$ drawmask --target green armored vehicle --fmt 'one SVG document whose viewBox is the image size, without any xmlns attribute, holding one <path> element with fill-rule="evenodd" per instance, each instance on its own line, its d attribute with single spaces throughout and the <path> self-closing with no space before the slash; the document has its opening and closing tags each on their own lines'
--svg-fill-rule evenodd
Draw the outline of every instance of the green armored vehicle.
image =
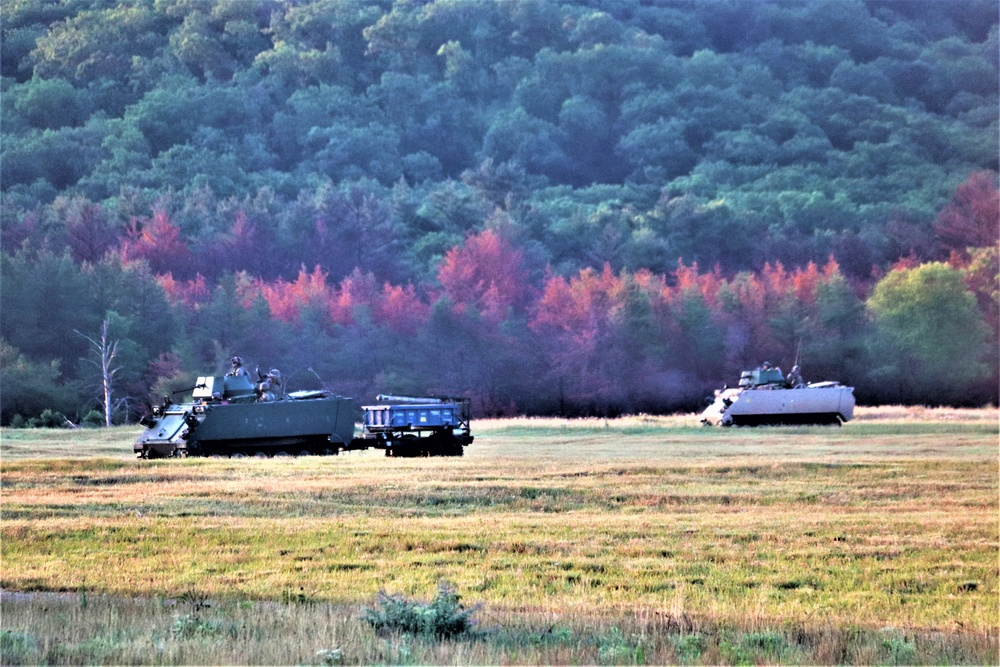
<svg viewBox="0 0 1000 667">
<path fill-rule="evenodd" d="M 146 429 L 134 443 L 134 450 L 139 458 L 202 456 L 229 456 L 334 455 L 352 441 L 356 422 L 350 399 L 333 395 L 325 390 L 292 392 L 286 395 L 271 390 L 268 380 L 255 387 L 247 375 L 236 375 L 199 377 L 193 391 L 191 403 L 173 403 L 166 396 L 162 405 L 154 407 L 151 415 L 141 420 Z"/>
</svg>

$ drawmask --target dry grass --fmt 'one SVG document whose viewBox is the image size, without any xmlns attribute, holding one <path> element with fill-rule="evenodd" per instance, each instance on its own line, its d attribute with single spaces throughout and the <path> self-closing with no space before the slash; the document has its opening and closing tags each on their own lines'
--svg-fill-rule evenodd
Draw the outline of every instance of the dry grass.
<svg viewBox="0 0 1000 667">
<path fill-rule="evenodd" d="M 262 602 L 211 600 L 200 611 L 181 598 L 139 599 L 110 598 L 76 593 L 70 594 L 6 595 L 1 604 L 4 618 L 13 620 L 0 635 L 2 664 L 263 664 L 267 665 L 358 664 L 988 664 L 995 661 L 989 639 L 975 633 L 936 633 L 893 627 L 873 629 L 839 628 L 827 623 L 791 624 L 765 630 L 755 623 L 722 626 L 705 619 L 660 610 L 621 615 L 484 609 L 475 630 L 453 640 L 436 640 L 398 634 L 377 634 L 361 621 L 362 606 L 322 602 Z"/>
<path fill-rule="evenodd" d="M 969 411 L 869 408 L 842 428 L 704 429 L 690 416 L 596 420 L 518 419 L 476 422 L 476 442 L 462 459 L 387 459 L 372 451 L 327 459 L 139 461 L 130 458 L 135 431 L 1 431 L 3 629 L 7 662 L 316 663 L 316 650 L 338 646 L 348 662 L 510 663 L 627 662 L 996 662 L 998 581 L 998 411 Z M 480 618 L 489 630 L 463 642 L 429 643 L 403 637 L 377 638 L 357 620 L 358 610 L 380 589 L 428 598 L 441 578 L 452 581 L 466 600 L 484 604 Z M 163 603 L 187 591 L 214 599 L 212 623 L 219 626 L 206 649 L 204 637 L 176 637 L 169 632 L 176 607 Z M 66 592 L 62 598 L 12 596 L 9 591 Z M 276 606 L 284 620 L 269 624 L 260 610 Z M 297 626 L 311 622 L 325 628 L 320 635 Z M 275 645 L 264 650 L 245 633 Z M 51 618 L 74 618 L 65 629 Z M 91 603 L 80 609 L 84 589 Z"/>
</svg>

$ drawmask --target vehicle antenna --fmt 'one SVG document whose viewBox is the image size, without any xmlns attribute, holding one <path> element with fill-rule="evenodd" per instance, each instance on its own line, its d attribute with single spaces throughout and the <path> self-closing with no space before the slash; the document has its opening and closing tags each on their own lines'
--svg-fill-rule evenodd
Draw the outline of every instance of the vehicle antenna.
<svg viewBox="0 0 1000 667">
<path fill-rule="evenodd" d="M 311 366 L 307 370 L 312 373 L 320 382 L 324 390 L 330 391 L 329 388 L 325 382 Z"/>
</svg>

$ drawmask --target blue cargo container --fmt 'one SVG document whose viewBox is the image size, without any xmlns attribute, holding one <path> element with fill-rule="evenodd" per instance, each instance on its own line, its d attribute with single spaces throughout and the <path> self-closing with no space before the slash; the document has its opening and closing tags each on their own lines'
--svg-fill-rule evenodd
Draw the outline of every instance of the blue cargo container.
<svg viewBox="0 0 1000 667">
<path fill-rule="evenodd" d="M 384 448 L 387 456 L 462 456 L 464 447 L 474 440 L 470 432 L 470 399 L 445 397 L 414 397 L 378 395 L 379 405 L 363 406 L 362 433 L 352 444 L 352 448 Z"/>
<path fill-rule="evenodd" d="M 364 407 L 364 427 L 373 432 L 397 429 L 403 429 L 412 431 L 435 430 L 449 426 L 453 427 L 459 423 L 459 407 L 455 405 L 409 406 L 380 405 Z"/>
</svg>

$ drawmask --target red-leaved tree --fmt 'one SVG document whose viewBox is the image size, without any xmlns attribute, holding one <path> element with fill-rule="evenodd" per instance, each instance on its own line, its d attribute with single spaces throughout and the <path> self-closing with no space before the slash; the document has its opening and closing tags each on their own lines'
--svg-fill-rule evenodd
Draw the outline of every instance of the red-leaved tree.
<svg viewBox="0 0 1000 667">
<path fill-rule="evenodd" d="M 488 229 L 476 235 L 470 235 L 461 246 L 457 246 L 448 251 L 438 271 L 438 281 L 457 311 L 463 311 L 470 306 L 476 309 L 487 321 L 498 323 L 506 319 L 509 309 L 523 309 L 528 292 L 527 285 L 527 273 L 523 264 L 523 251 L 516 248 L 498 232 Z"/>
<path fill-rule="evenodd" d="M 996 245 L 1000 236 L 1000 190 L 998 190 L 996 174 L 988 171 L 982 171 L 971 174 L 965 182 L 958 186 L 953 200 L 938 213 L 934 226 L 939 240 L 946 251 L 954 251 L 963 254 L 970 248 L 978 248 Z"/>
<path fill-rule="evenodd" d="M 211 291 L 204 276 L 199 273 L 193 279 L 185 280 L 176 280 L 171 271 L 157 276 L 157 281 L 163 290 L 169 302 L 173 305 L 182 305 L 192 310 L 210 301 L 211 297 Z"/>
<path fill-rule="evenodd" d="M 350 274 L 342 280 L 336 294 L 329 300 L 328 309 L 331 320 L 342 325 L 348 325 L 354 323 L 358 314 L 362 308 L 371 310 L 378 297 L 379 291 L 376 281 L 372 273 L 356 268 Z"/>
<path fill-rule="evenodd" d="M 180 229 L 170 221 L 169 215 L 163 208 L 156 208 L 151 219 L 133 218 L 126 228 L 120 251 L 123 261 L 142 260 L 147 261 L 152 271 L 157 274 L 171 273 L 183 279 L 193 277 L 192 255 L 187 244 L 181 235 Z"/>
<path fill-rule="evenodd" d="M 413 285 L 409 284 L 405 287 L 393 285 L 386 281 L 373 307 L 373 314 L 377 322 L 396 332 L 411 335 L 416 334 L 419 329 L 425 325 L 430 314 L 430 306 L 420 300 Z"/>
<path fill-rule="evenodd" d="M 300 321 L 302 308 L 306 306 L 324 307 L 331 299 L 331 291 L 326 282 L 327 274 L 318 266 L 308 274 L 302 266 L 295 281 L 288 282 L 281 279 L 269 283 L 261 279 L 255 281 L 257 288 L 265 300 L 273 316 L 281 321 L 295 323 Z"/>
</svg>

